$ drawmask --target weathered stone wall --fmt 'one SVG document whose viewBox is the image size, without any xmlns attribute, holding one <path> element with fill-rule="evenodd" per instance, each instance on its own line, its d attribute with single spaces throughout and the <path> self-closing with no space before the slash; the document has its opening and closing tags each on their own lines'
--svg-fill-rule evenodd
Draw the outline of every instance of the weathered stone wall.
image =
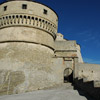
<svg viewBox="0 0 100 100">
<path fill-rule="evenodd" d="M 74 50 L 72 51 L 76 50 L 76 41 L 55 41 L 55 50 L 63 51 L 66 50 L 64 51 L 69 50 Z"/>
<path fill-rule="evenodd" d="M 55 55 L 58 57 L 76 57 L 77 56 L 77 52 L 76 47 L 75 48 L 76 42 L 74 41 L 55 41 Z"/>
<path fill-rule="evenodd" d="M 30 27 L 40 29 L 38 30 L 42 30 L 53 36 L 54 40 L 56 37 L 57 30 L 58 24 L 58 18 L 55 12 L 46 6 L 35 2 L 21 1 L 10 1 L 12 2 L 7 2 L 1 5 L 0 6 L 0 29 L 3 28 L 18 26 Z M 27 6 L 27 8 L 25 9 L 21 8 L 23 7 L 23 4 Z M 4 7 L 6 7 L 6 11 L 5 12 Z M 46 10 L 46 14 L 44 13 Z M 15 9 L 12 9 L 13 8 Z"/>
<path fill-rule="evenodd" d="M 56 41 L 66 41 L 64 38 L 63 34 L 59 33 L 57 33 Z"/>
<path fill-rule="evenodd" d="M 26 43 L 20 42 L 14 42 L 10 43 L 4 43 L 0 44 L 0 93 L 3 94 L 8 94 L 19 93 L 26 92 L 34 90 L 42 89 L 48 87 L 50 87 L 54 85 L 62 83 L 63 80 L 61 75 L 63 75 L 61 69 L 63 70 L 62 61 L 58 62 L 60 61 L 51 57 L 53 57 L 53 51 L 50 49 L 46 47 L 39 44 Z"/>
<path fill-rule="evenodd" d="M 74 85 L 79 88 L 83 90 L 88 94 L 92 96 L 90 97 L 92 97 L 96 100 L 100 100 L 100 76 L 99 78 L 100 74 L 100 65 L 95 64 L 91 64 L 81 63 L 76 62 L 74 72 L 75 76 L 74 74 Z"/>
<path fill-rule="evenodd" d="M 43 18 L 36 16 L 29 15 L 27 14 L 28 15 L 22 14 L 12 14 L 8 15 L 2 16 L 0 18 L 0 29 L 10 27 L 18 26 L 22 27 L 20 26 L 35 28 L 48 32 L 48 34 L 52 35 L 54 38 L 54 40 L 56 36 L 55 36 L 57 29 L 56 29 L 54 25 L 53 27 L 53 24 L 49 21 Z"/>
<path fill-rule="evenodd" d="M 28 14 L 34 16 L 35 15 L 41 17 L 39 18 L 44 18 L 45 20 L 49 20 L 51 22 L 57 27 L 58 23 L 58 18 L 56 14 L 53 10 L 42 4 L 36 2 L 28 1 L 9 1 L 11 2 L 6 2 L 1 5 L 0 6 L 0 16 L 8 15 L 13 14 L 22 14 L 27 15 Z M 22 4 L 26 4 L 27 5 L 27 9 L 22 9 Z M 4 6 L 7 6 L 7 11 L 4 11 Z M 45 8 L 46 11 L 47 9 L 47 14 L 45 14 L 43 13 Z M 15 9 L 12 9 L 13 8 Z"/>
<path fill-rule="evenodd" d="M 77 62 L 79 63 L 83 63 L 82 56 L 81 55 L 80 46 L 75 42 L 77 41 L 71 41 L 63 39 L 63 35 L 59 33 L 58 32 L 57 36 L 54 47 L 55 47 L 55 57 L 64 59 L 63 63 L 65 64 L 65 68 L 63 72 L 65 75 L 62 77 L 66 76 L 64 77 L 67 77 L 73 73 L 74 67 L 76 62 L 75 62 L 74 58 L 77 58 Z"/>
<path fill-rule="evenodd" d="M 66 41 L 60 37 L 59 36 L 58 34 L 57 38 L 58 38 L 55 42 L 55 55 L 59 57 L 72 57 L 70 58 L 78 57 L 78 61 L 79 63 L 83 63 L 83 59 L 82 59 L 80 47 L 76 42 L 77 41 L 67 41 L 66 39 Z M 60 33 L 60 35 L 61 35 L 61 34 Z M 62 39 L 62 40 L 61 41 L 61 39 Z"/>
<path fill-rule="evenodd" d="M 73 59 L 71 58 L 65 58 L 65 64 L 66 66 L 64 74 L 66 74 L 63 76 L 67 77 L 72 74 L 73 70 Z"/>
<path fill-rule="evenodd" d="M 54 43 L 56 36 L 58 24 L 58 18 L 56 14 L 53 10 L 42 4 L 35 2 L 29 1 L 9 1 L 0 5 L 0 80 L 0 95 L 9 94 L 19 93 L 31 91 L 45 88 L 50 87 L 57 84 L 61 84 L 63 82 L 61 74 L 62 73 L 61 66 L 57 67 L 54 62 L 55 61 L 54 56 Z M 22 8 L 24 3 L 24 5 L 27 5 L 25 9 Z M 6 10 L 4 10 L 4 7 L 6 7 Z"/>
<path fill-rule="evenodd" d="M 5 42 L 10 41 L 14 42 L 12 41 L 19 41 L 32 42 L 38 44 L 42 44 L 49 47 L 53 49 L 54 47 L 54 40 L 52 36 L 51 35 L 44 31 L 33 28 L 27 27 L 9 27 L 1 29 L 0 30 L 0 42 Z"/>
<path fill-rule="evenodd" d="M 56 83 L 58 84 L 62 84 L 64 81 L 64 71 L 66 67 L 66 66 L 65 62 L 63 58 L 54 58 L 53 61 L 53 68 L 56 78 Z"/>
<path fill-rule="evenodd" d="M 79 64 L 76 64 L 78 75 L 77 77 L 82 78 L 87 78 L 88 81 L 95 80 L 100 80 L 100 76 L 99 78 L 100 74 L 100 65 L 94 64 L 87 64 L 83 63 L 85 64 L 77 63 Z"/>
<path fill-rule="evenodd" d="M 74 84 L 77 88 L 82 90 L 86 92 L 84 93 L 88 93 L 86 94 L 89 95 L 95 100 L 100 100 L 100 87 L 95 87 L 94 86 L 94 81 L 83 82 L 85 81 L 83 79 L 77 80 L 79 79 L 75 79 L 74 82 L 76 84 Z M 100 86 L 100 84 L 98 85 Z"/>
<path fill-rule="evenodd" d="M 81 53 L 80 45 L 77 44 L 76 47 L 77 51 L 78 61 L 79 63 L 83 63 L 83 59 Z"/>
</svg>

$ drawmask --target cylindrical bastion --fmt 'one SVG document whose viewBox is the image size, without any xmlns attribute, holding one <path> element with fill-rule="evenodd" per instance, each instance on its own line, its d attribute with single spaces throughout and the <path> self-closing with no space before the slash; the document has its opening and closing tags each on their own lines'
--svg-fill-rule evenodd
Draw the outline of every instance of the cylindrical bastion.
<svg viewBox="0 0 100 100">
<path fill-rule="evenodd" d="M 42 4 L 35 2 L 30 1 L 32 0 L 8 0 L 8 1 L 0 5 L 0 94 L 9 94 L 26 92 L 41 89 L 52 86 L 56 84 L 56 78 L 54 74 L 54 70 L 52 64 L 53 63 L 52 58 L 54 54 L 54 43 L 56 36 L 58 24 L 58 19 L 57 15 L 53 10 L 46 6 Z"/>
</svg>

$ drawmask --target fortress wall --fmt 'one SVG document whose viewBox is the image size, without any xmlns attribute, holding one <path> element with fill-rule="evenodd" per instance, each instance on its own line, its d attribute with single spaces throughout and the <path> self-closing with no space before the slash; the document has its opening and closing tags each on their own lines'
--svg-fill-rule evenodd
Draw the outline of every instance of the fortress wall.
<svg viewBox="0 0 100 100">
<path fill-rule="evenodd" d="M 75 51 L 56 51 L 55 54 L 56 57 L 61 58 L 70 58 L 77 57 L 77 52 Z"/>
<path fill-rule="evenodd" d="M 79 63 L 81 64 L 76 64 L 76 68 L 77 76 L 74 80 L 75 86 L 83 90 L 88 94 L 92 96 L 90 97 L 92 97 L 96 100 L 100 100 L 100 65 L 92 64 L 83 64 Z"/>
<path fill-rule="evenodd" d="M 75 65 L 75 71 L 74 69 L 75 72 L 74 73 L 76 74 L 74 80 L 74 85 L 82 90 L 83 90 L 88 94 L 92 96 L 90 97 L 92 97 L 96 100 L 100 100 L 100 65 L 92 64 L 78 63 L 76 64 Z"/>
<path fill-rule="evenodd" d="M 21 93 L 36 90 L 40 89 L 44 89 L 44 88 L 53 86 L 57 84 L 61 84 L 63 81 L 63 77 L 60 75 L 63 75 L 63 71 L 62 60 L 52 58 L 54 53 L 53 50 L 39 44 L 28 43 L 20 42 L 13 42 L 9 43 L 0 43 L 0 95 L 8 94 Z"/>
<path fill-rule="evenodd" d="M 78 57 L 78 61 L 79 63 L 83 63 L 83 60 L 81 54 L 80 46 L 77 44 L 76 45 L 76 41 L 58 41 L 58 39 L 55 43 L 55 55 L 56 55 L 60 57 Z"/>
<path fill-rule="evenodd" d="M 29 14 L 33 16 L 36 15 L 43 18 L 48 20 L 52 22 L 55 26 L 56 28 L 58 24 L 58 18 L 56 14 L 53 10 L 42 4 L 36 2 L 28 1 L 9 1 L 11 2 L 6 2 L 1 5 L 0 6 L 0 16 L 2 16 L 12 14 Z M 22 9 L 22 5 L 25 4 L 27 5 L 27 9 Z M 7 11 L 5 11 L 3 10 L 5 5 L 6 7 L 7 5 Z M 45 8 L 46 11 L 47 9 L 47 14 L 45 14 L 43 13 Z"/>
<path fill-rule="evenodd" d="M 76 44 L 76 41 L 55 41 L 55 50 L 57 51 L 61 51 L 72 50 L 76 50 L 76 46 L 75 48 Z"/>
<path fill-rule="evenodd" d="M 73 68 L 73 60 L 70 58 L 60 58 L 56 57 L 58 58 L 53 58 L 53 68 L 55 72 L 56 79 L 56 83 L 59 84 L 63 84 L 65 82 L 64 77 L 67 77 L 72 74 Z"/>
<path fill-rule="evenodd" d="M 66 64 L 63 58 L 53 58 L 53 69 L 55 72 L 54 71 L 56 78 L 57 85 L 58 84 L 63 84 L 64 80 L 64 71 L 66 68 Z"/>
<path fill-rule="evenodd" d="M 100 74 L 100 65 L 92 64 L 78 64 L 75 66 L 79 68 L 77 68 L 78 72 L 77 70 L 78 74 L 78 77 L 81 78 L 88 78 L 86 79 L 90 81 L 93 80 L 100 80 L 100 76 L 99 78 Z"/>
<path fill-rule="evenodd" d="M 31 42 L 37 44 L 42 44 L 48 47 L 53 49 L 54 47 L 54 40 L 52 36 L 46 32 L 44 31 L 39 30 L 34 28 L 24 27 L 20 27 L 16 26 L 18 27 L 12 27 L 4 28 L 0 30 L 0 40 L 1 44 L 3 42 L 8 42 L 6 41 L 10 42 L 17 41 L 21 42 L 22 41 L 27 42 Z"/>
<path fill-rule="evenodd" d="M 81 50 L 79 45 L 76 46 L 77 50 L 77 54 L 79 63 L 83 63 L 82 55 L 81 54 Z"/>
<path fill-rule="evenodd" d="M 72 58 L 70 57 L 76 57 L 77 55 L 77 51 L 75 45 L 76 45 L 76 41 L 55 41 L 55 56 L 60 57 L 66 57 L 64 58 L 68 57 Z"/>
<path fill-rule="evenodd" d="M 67 40 L 64 40 L 64 36 L 60 33 L 57 33 L 57 36 L 56 41 L 65 41 Z"/>
<path fill-rule="evenodd" d="M 53 24 L 52 22 L 46 19 L 42 18 L 38 16 L 26 14 L 10 14 L 8 15 L 4 15 L 0 17 L 0 28 L 3 29 L 1 28 L 12 27 L 18 26 L 22 27 L 20 26 L 35 28 L 42 30 L 53 36 L 54 40 L 56 36 L 54 35 L 57 33 L 57 29 Z"/>
<path fill-rule="evenodd" d="M 55 68 L 58 66 L 55 66 L 53 61 L 54 53 L 54 42 L 56 38 L 57 28 L 58 22 L 58 18 L 55 12 L 51 9 L 44 5 L 35 2 L 27 1 L 12 1 L 4 3 L 0 6 L 0 80 L 0 95 L 8 94 L 21 93 L 27 92 L 30 91 L 42 89 L 56 85 L 62 83 L 62 77 L 58 78 L 60 77 L 56 76 L 63 71 L 60 72 L 60 68 Z M 25 9 L 23 9 L 23 4 L 25 7 Z M 7 9 L 5 11 L 4 7 L 5 8 Z"/>
<path fill-rule="evenodd" d="M 71 75 L 73 71 L 73 59 L 69 58 L 71 59 L 67 58 L 65 58 L 65 63 L 66 67 L 64 71 L 64 76 L 67 77 Z"/>
<path fill-rule="evenodd" d="M 80 89 L 84 91 L 89 95 L 95 100 L 100 100 L 100 87 L 96 87 L 98 88 L 94 87 L 94 81 L 83 82 L 85 81 L 83 79 L 77 80 L 79 79 L 75 79 L 74 82 L 76 83 L 73 85 Z"/>
</svg>

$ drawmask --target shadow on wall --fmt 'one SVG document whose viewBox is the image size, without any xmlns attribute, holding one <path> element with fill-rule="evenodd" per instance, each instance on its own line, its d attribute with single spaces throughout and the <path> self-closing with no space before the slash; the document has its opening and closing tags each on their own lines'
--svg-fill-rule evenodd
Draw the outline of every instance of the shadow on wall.
<svg viewBox="0 0 100 100">
<path fill-rule="evenodd" d="M 78 78 L 77 78 L 74 80 L 75 88 L 79 88 L 79 90 L 78 90 L 80 95 L 84 96 L 88 99 L 87 100 L 100 100 L 100 87 L 94 87 L 94 81 L 87 82 L 83 82 L 83 79 L 78 80 Z M 80 90 L 80 89 L 84 91 L 84 95 Z M 92 98 L 92 99 L 88 97 L 89 94 Z M 95 99 L 93 99 L 93 98 L 94 98 Z"/>
</svg>

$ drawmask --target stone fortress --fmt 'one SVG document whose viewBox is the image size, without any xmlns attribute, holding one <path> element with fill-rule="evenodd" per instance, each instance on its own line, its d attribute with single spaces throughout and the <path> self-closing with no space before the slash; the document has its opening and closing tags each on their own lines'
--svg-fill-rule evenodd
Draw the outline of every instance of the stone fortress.
<svg viewBox="0 0 100 100">
<path fill-rule="evenodd" d="M 30 92 L 34 90 L 38 90 L 47 88 L 62 84 L 65 82 L 71 82 L 73 81 L 78 86 L 82 87 L 83 86 L 84 82 L 93 82 L 93 88 L 98 87 L 100 87 L 100 65 L 92 64 L 85 64 L 83 61 L 80 50 L 80 46 L 75 42 L 77 41 L 72 41 L 64 39 L 62 34 L 58 33 L 57 34 L 58 24 L 58 17 L 55 11 L 54 11 L 50 8 L 44 5 L 37 2 L 33 2 L 32 0 L 7 0 L 7 1 L 1 4 L 0 7 L 0 95 L 16 94 L 19 93 Z M 80 81 L 81 80 L 83 81 L 82 86 L 81 86 Z"/>
</svg>

